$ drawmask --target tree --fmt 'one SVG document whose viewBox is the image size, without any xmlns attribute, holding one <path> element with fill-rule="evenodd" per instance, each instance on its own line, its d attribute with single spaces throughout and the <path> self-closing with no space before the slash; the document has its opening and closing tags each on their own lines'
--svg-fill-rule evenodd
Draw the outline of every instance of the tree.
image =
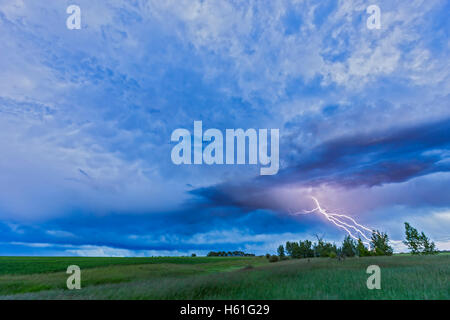
<svg viewBox="0 0 450 320">
<path fill-rule="evenodd" d="M 420 235 L 420 242 L 422 249 L 422 254 L 435 254 L 438 252 L 436 248 L 436 245 L 422 232 Z"/>
<path fill-rule="evenodd" d="M 297 259 L 301 258 L 301 252 L 300 248 L 299 243 L 295 242 L 292 242 L 291 245 L 291 257 Z"/>
<path fill-rule="evenodd" d="M 419 254 L 421 250 L 420 249 L 420 237 L 418 232 L 417 229 L 413 228 L 408 222 L 405 222 L 405 238 L 407 238 L 403 242 L 408 248 L 411 252 L 413 254 Z"/>
<path fill-rule="evenodd" d="M 378 231 L 373 231 L 371 239 L 371 242 L 374 249 L 374 254 L 378 256 L 384 255 L 388 255 L 389 256 L 393 254 L 393 248 L 388 244 L 389 240 L 388 235 L 385 233 L 381 233 Z"/>
<path fill-rule="evenodd" d="M 317 241 L 318 242 L 314 244 L 314 255 L 317 257 L 321 257 L 324 251 L 324 244 L 323 237 L 318 237 L 320 236 L 316 234 Z"/>
<path fill-rule="evenodd" d="M 359 257 L 369 256 L 371 255 L 369 250 L 366 247 L 360 238 L 359 237 L 357 244 L 357 253 Z"/>
<path fill-rule="evenodd" d="M 316 235 L 318 241 L 314 246 L 313 252 L 315 256 L 324 257 L 328 257 L 332 256 L 336 257 L 337 253 L 337 248 L 335 244 L 330 243 L 323 241 L 323 238 Z"/>
<path fill-rule="evenodd" d="M 193 253 L 192 252 L 191 257 L 196 257 L 196 255 L 197 254 Z"/>
<path fill-rule="evenodd" d="M 407 222 L 405 222 L 405 241 L 402 242 L 408 247 L 412 254 L 436 254 L 437 250 L 435 245 L 422 231 L 419 235 L 419 232 Z"/>
<path fill-rule="evenodd" d="M 423 246 L 423 250 L 422 253 L 425 254 L 436 254 L 437 252 L 434 242 L 430 242 L 430 240 L 422 231 L 421 236 L 421 242 Z"/>
<path fill-rule="evenodd" d="M 357 251 L 357 246 L 355 241 L 348 235 L 344 238 L 344 240 L 342 244 L 342 254 L 347 257 L 354 257 Z"/>
<path fill-rule="evenodd" d="M 300 257 L 306 258 L 309 257 L 313 257 L 314 255 L 314 251 L 312 248 L 312 242 L 308 240 L 304 240 L 306 241 L 299 241 L 299 253 Z"/>
<path fill-rule="evenodd" d="M 337 247 L 335 243 L 331 244 L 332 243 L 327 243 L 328 247 L 328 256 L 334 258 L 337 256 Z"/>
<path fill-rule="evenodd" d="M 277 250 L 278 255 L 280 258 L 281 259 L 285 257 L 285 251 L 283 245 L 280 245 Z"/>
<path fill-rule="evenodd" d="M 292 243 L 288 241 L 287 241 L 285 246 L 287 255 L 292 256 Z"/>
</svg>

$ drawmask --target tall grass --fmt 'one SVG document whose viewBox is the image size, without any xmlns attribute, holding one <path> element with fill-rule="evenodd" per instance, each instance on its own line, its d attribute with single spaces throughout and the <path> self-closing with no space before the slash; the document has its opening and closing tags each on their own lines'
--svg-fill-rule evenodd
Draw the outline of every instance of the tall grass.
<svg viewBox="0 0 450 320">
<path fill-rule="evenodd" d="M 450 255 L 439 255 L 437 256 L 401 256 L 354 258 L 343 261 L 325 258 L 292 260 L 258 266 L 253 268 L 244 268 L 244 263 L 241 263 L 241 269 L 228 272 L 222 271 L 229 270 L 224 266 L 221 272 L 209 272 L 194 265 L 178 265 L 176 270 L 172 264 L 154 265 L 155 269 L 147 270 L 149 275 L 145 275 L 146 266 L 115 266 L 108 269 L 98 268 L 99 273 L 102 269 L 114 279 L 114 274 L 119 274 L 129 268 L 128 272 L 137 272 L 137 278 L 128 282 L 114 283 L 108 281 L 97 284 L 82 281 L 85 285 L 82 290 L 72 291 L 61 288 L 17 295 L 3 296 L 3 298 L 56 299 L 450 299 Z M 373 263 L 381 267 L 381 290 L 369 290 L 366 286 L 367 275 L 364 270 Z M 163 272 L 163 268 L 170 268 L 171 271 Z M 137 268 L 144 268 L 140 274 Z M 92 274 L 92 281 L 97 275 Z"/>
</svg>

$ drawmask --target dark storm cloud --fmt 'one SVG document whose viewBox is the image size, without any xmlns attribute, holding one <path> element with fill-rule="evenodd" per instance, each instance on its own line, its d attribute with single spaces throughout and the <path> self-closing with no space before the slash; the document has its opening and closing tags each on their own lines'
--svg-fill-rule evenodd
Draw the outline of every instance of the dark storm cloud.
<svg viewBox="0 0 450 320">
<path fill-rule="evenodd" d="M 352 187 L 364 185 L 369 187 L 393 182 L 402 182 L 421 175 L 442 171 L 448 171 L 450 168 L 448 164 L 441 164 L 442 157 L 439 152 L 429 153 L 433 150 L 444 151 L 450 147 L 450 118 L 443 121 L 423 124 L 391 131 L 384 131 L 367 134 L 357 134 L 336 139 L 326 142 L 301 158 L 297 165 L 283 171 L 278 179 L 284 182 L 295 182 L 299 181 L 314 184 L 325 182 L 330 182 Z"/>
<path fill-rule="evenodd" d="M 260 177 L 243 184 L 226 183 L 206 188 L 194 189 L 191 193 L 199 197 L 199 205 L 216 206 L 232 205 L 249 210 L 260 208 L 276 210 L 281 207 L 270 193 L 272 189 L 286 186 L 313 187 L 325 184 L 349 188 L 378 186 L 383 184 L 403 182 L 413 178 L 433 173 L 450 171 L 450 163 L 448 159 L 448 151 L 450 147 L 450 118 L 442 121 L 422 124 L 395 130 L 373 132 L 369 134 L 356 134 L 327 141 L 307 152 L 300 153 L 299 159 L 288 167 L 280 170 L 279 175 Z"/>
</svg>

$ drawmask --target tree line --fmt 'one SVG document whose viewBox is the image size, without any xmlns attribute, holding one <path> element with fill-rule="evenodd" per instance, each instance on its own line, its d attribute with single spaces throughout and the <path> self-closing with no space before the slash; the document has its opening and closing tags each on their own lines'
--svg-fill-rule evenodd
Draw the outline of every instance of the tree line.
<svg viewBox="0 0 450 320">
<path fill-rule="evenodd" d="M 360 238 L 356 240 L 347 235 L 339 247 L 334 243 L 324 241 L 323 238 L 316 235 L 317 242 L 312 242 L 308 240 L 293 242 L 286 242 L 285 246 L 280 245 L 277 250 L 277 255 L 266 254 L 266 257 L 272 262 L 287 259 L 288 257 L 296 259 L 302 258 L 323 257 L 337 258 L 373 256 L 389 256 L 393 254 L 393 249 L 389 244 L 389 239 L 388 234 L 374 230 L 370 240 L 370 246 L 366 246 Z M 405 221 L 405 239 L 403 242 L 408 248 L 412 254 L 434 254 L 438 252 L 435 245 L 423 232 L 420 233 L 408 223 Z"/>
<path fill-rule="evenodd" d="M 237 257 L 242 256 L 255 256 L 255 254 L 245 253 L 242 251 L 232 251 L 234 252 L 228 251 L 229 252 L 223 251 L 214 252 L 216 251 L 210 251 L 207 255 L 208 257 L 223 256 Z"/>
</svg>

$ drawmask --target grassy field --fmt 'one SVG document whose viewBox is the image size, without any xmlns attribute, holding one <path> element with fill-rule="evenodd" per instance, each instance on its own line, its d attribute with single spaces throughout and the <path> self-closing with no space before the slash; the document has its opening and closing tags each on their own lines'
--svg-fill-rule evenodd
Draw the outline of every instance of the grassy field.
<svg viewBox="0 0 450 320">
<path fill-rule="evenodd" d="M 216 263 L 220 260 L 210 257 L 197 257 L 193 258 L 181 257 L 163 257 L 141 258 L 125 258 L 91 257 L 0 257 L 0 276 L 9 274 L 11 275 L 24 274 L 45 273 L 62 271 L 66 271 L 68 265 L 78 265 L 81 269 L 122 265 L 160 264 L 193 264 Z M 219 261 L 236 261 L 236 259 L 231 257 L 224 257 Z"/>
<path fill-rule="evenodd" d="M 0 257 L 0 299 L 450 299 L 450 255 L 442 254 L 435 256 L 406 256 L 353 258 L 342 261 L 325 258 L 290 260 L 274 263 L 268 263 L 266 258 L 258 257 L 226 258 L 212 257 L 123 258 L 60 258 Z M 70 263 L 81 267 L 82 290 L 68 290 L 65 285 L 68 275 L 64 272 Z M 373 263 L 381 267 L 381 290 L 368 290 L 366 286 L 367 275 L 364 270 Z"/>
</svg>

